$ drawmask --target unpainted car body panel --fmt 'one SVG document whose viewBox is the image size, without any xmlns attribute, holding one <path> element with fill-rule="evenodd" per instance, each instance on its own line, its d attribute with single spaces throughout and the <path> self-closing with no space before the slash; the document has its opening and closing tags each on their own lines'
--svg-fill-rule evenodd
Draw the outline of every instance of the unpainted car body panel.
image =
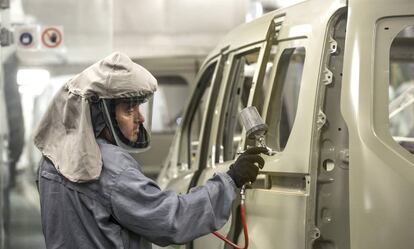
<svg viewBox="0 0 414 249">
<path fill-rule="evenodd" d="M 341 109 L 349 128 L 350 200 L 351 248 L 414 248 L 414 243 L 412 236 L 414 229 L 414 201 L 411 197 L 414 186 L 414 157 L 392 140 L 387 126 L 388 122 L 388 77 L 385 70 L 378 65 L 382 58 L 388 59 L 383 52 L 382 57 L 378 48 L 389 39 L 380 32 L 384 30 L 381 22 L 386 18 L 409 17 L 400 30 L 410 24 L 414 26 L 414 1 L 408 0 L 395 2 L 387 1 L 349 0 L 349 17 L 344 64 L 344 83 L 342 93 Z M 389 42 L 387 49 L 389 51 Z"/>
<path fill-rule="evenodd" d="M 265 158 L 266 166 L 263 170 L 263 174 L 270 173 L 302 174 L 296 177 L 299 182 L 310 174 L 310 161 L 314 124 L 314 113 L 309 111 L 309 106 L 315 106 L 317 101 L 315 97 L 321 72 L 308 65 L 319 65 L 325 42 L 326 28 L 333 14 L 345 5 L 339 2 L 335 2 L 328 6 L 327 10 L 323 8 L 313 9 L 313 13 L 309 14 L 309 10 L 313 4 L 306 2 L 295 6 L 295 10 L 289 11 L 289 9 L 273 12 L 273 17 L 285 16 L 278 37 L 278 51 L 283 51 L 283 49 L 300 45 L 305 47 L 307 52 L 303 75 L 303 81 L 299 99 L 297 118 L 292 133 L 284 152 L 272 157 Z M 307 241 L 306 231 L 308 231 L 306 219 L 309 199 L 309 189 L 295 191 L 291 189 L 282 190 L 276 185 L 269 190 L 259 189 L 248 190 L 246 202 L 248 221 L 252 243 L 250 248 L 305 248 Z M 278 215 L 276 210 L 289 211 L 289 215 Z M 215 111 L 216 116 L 220 115 L 220 103 Z M 254 95 L 251 94 L 249 102 L 253 102 Z M 199 184 L 203 183 L 208 178 L 200 179 Z M 272 91 L 268 91 L 267 101 Z M 316 19 L 315 15 L 325 17 Z M 210 236 L 212 241 L 217 238 Z M 194 246 L 199 244 L 196 239 Z M 256 89 L 252 86 L 252 93 Z M 216 129 L 213 123 L 212 130 Z M 248 33 L 244 29 L 242 33 Z M 280 53 L 275 56 L 280 57 Z M 199 246 L 194 248 L 203 248 Z"/>
<path fill-rule="evenodd" d="M 296 115 L 286 145 L 274 156 L 263 156 L 266 163 L 257 180 L 247 192 L 246 210 L 251 249 L 284 248 L 294 249 L 323 248 L 349 248 L 356 249 L 379 248 L 413 248 L 414 243 L 410 237 L 414 228 L 414 201 L 409 197 L 414 187 L 414 157 L 394 141 L 390 134 L 388 126 L 388 79 L 389 47 L 391 42 L 402 28 L 414 24 L 414 1 L 400 0 L 395 2 L 360 0 L 340 1 L 310 0 L 285 9 L 274 11 L 257 20 L 237 28 L 224 39 L 209 56 L 200 72 L 199 79 L 208 65 L 215 61 L 220 74 L 209 93 L 214 105 L 206 110 L 197 151 L 194 155 L 195 163 L 189 168 L 179 166 L 180 147 L 186 132 L 181 126 L 177 132 L 169 156 L 158 181 L 165 188 L 182 193 L 187 188 L 203 184 L 216 172 L 226 171 L 232 160 L 223 160 L 215 154 L 222 152 L 216 143 L 222 127 L 229 94 L 239 60 L 253 51 L 258 51 L 257 62 L 251 76 L 252 82 L 246 106 L 257 106 L 263 118 L 268 124 L 273 122 L 272 106 L 274 102 L 273 92 L 278 90 L 277 79 L 280 67 L 284 64 L 285 51 L 300 47 L 304 52 L 303 70 L 301 76 Z M 207 235 L 179 248 L 230 248 L 213 236 Z M 221 232 L 242 243 L 242 233 L 234 227 L 239 221 L 236 203 L 232 217 Z M 252 143 L 246 139 L 242 130 L 238 147 L 239 152 Z"/>
</svg>

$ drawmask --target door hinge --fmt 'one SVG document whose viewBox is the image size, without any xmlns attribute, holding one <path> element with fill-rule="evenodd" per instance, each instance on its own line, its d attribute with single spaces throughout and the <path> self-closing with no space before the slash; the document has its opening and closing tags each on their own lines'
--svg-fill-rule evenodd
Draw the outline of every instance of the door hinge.
<svg viewBox="0 0 414 249">
<path fill-rule="evenodd" d="M 321 235 L 320 229 L 316 227 L 315 227 L 309 231 L 309 235 L 312 241 L 313 241 L 319 238 Z"/>
<path fill-rule="evenodd" d="M 324 114 L 322 110 L 319 110 L 319 112 L 317 116 L 317 122 L 316 120 L 317 126 L 318 131 L 320 129 L 325 125 L 326 121 L 327 118 L 325 112 Z"/>
<path fill-rule="evenodd" d="M 0 30 L 0 45 L 3 47 L 9 46 L 9 45 L 13 44 L 14 41 L 13 36 L 13 32 L 4 27 L 3 26 Z"/>
<path fill-rule="evenodd" d="M 327 68 L 325 68 L 323 72 L 323 80 L 322 80 L 325 85 L 328 85 L 332 83 L 333 79 L 333 75 L 332 71 L 331 71 Z"/>
<path fill-rule="evenodd" d="M 336 40 L 335 40 L 331 37 L 329 40 L 329 47 L 330 45 L 329 50 L 330 54 L 332 54 L 336 53 L 337 49 L 338 49 L 338 45 Z"/>
<path fill-rule="evenodd" d="M 339 152 L 339 157 L 341 161 L 345 163 L 349 163 L 349 149 L 344 149 Z"/>
</svg>

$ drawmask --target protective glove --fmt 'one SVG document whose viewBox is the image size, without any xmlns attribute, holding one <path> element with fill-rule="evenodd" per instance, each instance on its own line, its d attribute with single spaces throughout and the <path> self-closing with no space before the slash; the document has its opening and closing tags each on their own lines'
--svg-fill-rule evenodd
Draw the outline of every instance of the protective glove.
<svg viewBox="0 0 414 249">
<path fill-rule="evenodd" d="M 259 170 L 259 168 L 262 169 L 264 165 L 264 159 L 258 154 L 267 152 L 267 149 L 263 147 L 253 147 L 248 149 L 240 155 L 237 159 L 230 167 L 227 173 L 233 180 L 238 188 L 242 187 L 245 184 L 249 182 L 253 182 L 256 180 Z"/>
</svg>

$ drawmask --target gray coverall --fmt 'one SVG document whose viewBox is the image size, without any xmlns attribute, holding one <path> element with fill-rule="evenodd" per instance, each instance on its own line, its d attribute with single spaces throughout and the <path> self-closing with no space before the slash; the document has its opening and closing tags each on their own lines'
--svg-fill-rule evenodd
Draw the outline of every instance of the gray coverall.
<svg viewBox="0 0 414 249">
<path fill-rule="evenodd" d="M 229 218 L 232 203 L 235 198 L 235 186 L 233 180 L 225 173 L 218 173 L 203 186 L 197 187 L 187 194 L 180 195 L 170 191 L 161 191 L 155 182 L 143 175 L 140 167 L 132 157 L 124 150 L 101 139 L 96 139 L 102 153 L 103 167 L 99 180 L 83 183 L 73 183 L 63 177 L 55 168 L 49 160 L 44 158 L 40 163 L 39 176 L 39 189 L 41 198 L 43 231 L 48 249 L 63 248 L 77 249 L 112 248 L 134 248 L 144 249 L 151 248 L 151 242 L 161 246 L 172 244 L 182 244 L 221 228 Z"/>
</svg>

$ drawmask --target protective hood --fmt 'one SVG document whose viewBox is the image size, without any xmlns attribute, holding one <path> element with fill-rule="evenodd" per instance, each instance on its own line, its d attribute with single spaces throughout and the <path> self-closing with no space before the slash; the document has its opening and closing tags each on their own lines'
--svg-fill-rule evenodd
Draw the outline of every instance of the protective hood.
<svg viewBox="0 0 414 249">
<path fill-rule="evenodd" d="M 75 182 L 81 182 L 93 180 L 99 178 L 102 168 L 101 152 L 96 141 L 94 128 L 92 122 L 90 105 L 101 99 L 150 96 L 156 91 L 157 81 L 146 69 L 131 61 L 129 57 L 119 52 L 115 52 L 94 64 L 67 82 L 57 93 L 48 108 L 35 133 L 34 142 L 43 155 L 50 159 L 58 171 L 69 180 Z"/>
</svg>

